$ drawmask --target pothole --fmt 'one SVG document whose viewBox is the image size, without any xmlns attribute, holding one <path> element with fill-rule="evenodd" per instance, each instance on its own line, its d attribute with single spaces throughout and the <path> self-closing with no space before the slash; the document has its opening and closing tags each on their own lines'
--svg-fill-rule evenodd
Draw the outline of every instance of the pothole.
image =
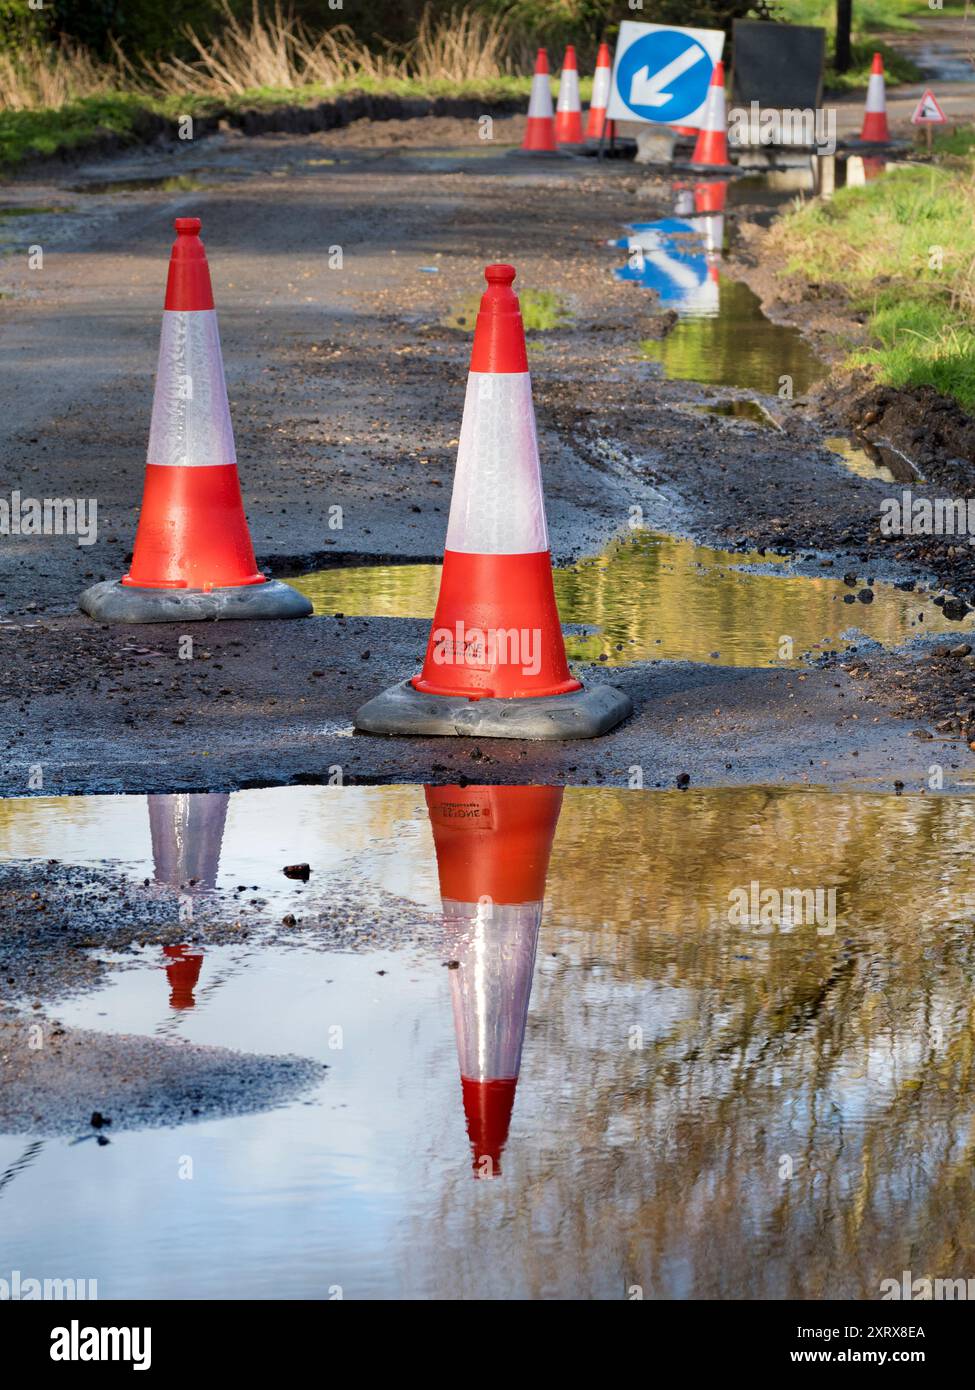
<svg viewBox="0 0 975 1390">
<path fill-rule="evenodd" d="M 846 649 L 865 637 L 892 648 L 921 633 L 956 633 L 973 625 L 948 620 L 926 593 L 908 592 L 858 576 L 852 586 L 839 577 L 809 577 L 790 573 L 784 559 L 757 552 L 737 553 L 719 550 L 663 534 L 640 532 L 610 545 L 603 554 L 553 572 L 561 619 L 571 630 L 565 641 L 570 660 L 618 665 L 654 659 L 685 660 L 733 666 L 798 666 L 809 655 Z M 432 619 L 442 567 L 428 563 L 329 569 L 288 580 L 311 599 L 318 614 Z"/>
</svg>

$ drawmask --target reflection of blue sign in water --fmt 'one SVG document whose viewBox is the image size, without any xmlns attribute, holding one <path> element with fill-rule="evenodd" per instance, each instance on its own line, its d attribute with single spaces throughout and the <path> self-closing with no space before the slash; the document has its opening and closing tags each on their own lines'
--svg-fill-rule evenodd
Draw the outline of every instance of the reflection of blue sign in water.
<svg viewBox="0 0 975 1390">
<path fill-rule="evenodd" d="M 615 271 L 616 278 L 656 291 L 662 308 L 672 308 L 682 314 L 709 314 L 717 312 L 717 284 L 710 272 L 709 261 L 700 237 L 700 230 L 693 222 L 677 218 L 667 218 L 653 222 L 633 225 L 630 235 L 615 244 L 628 252 L 628 265 Z"/>
<path fill-rule="evenodd" d="M 678 123 L 700 107 L 705 100 L 713 69 L 711 57 L 701 42 L 688 33 L 677 30 L 663 29 L 645 34 L 630 45 L 620 59 L 615 72 L 615 83 L 619 97 L 635 116 L 653 122 Z"/>
</svg>

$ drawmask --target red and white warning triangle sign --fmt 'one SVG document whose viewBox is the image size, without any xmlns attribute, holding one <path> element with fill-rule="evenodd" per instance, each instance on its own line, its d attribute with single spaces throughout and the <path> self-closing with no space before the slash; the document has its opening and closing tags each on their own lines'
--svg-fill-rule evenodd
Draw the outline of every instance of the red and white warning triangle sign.
<svg viewBox="0 0 975 1390">
<path fill-rule="evenodd" d="M 913 124 L 938 124 L 946 122 L 946 117 L 941 107 L 933 93 L 930 89 L 926 89 L 916 107 L 911 119 Z"/>
</svg>

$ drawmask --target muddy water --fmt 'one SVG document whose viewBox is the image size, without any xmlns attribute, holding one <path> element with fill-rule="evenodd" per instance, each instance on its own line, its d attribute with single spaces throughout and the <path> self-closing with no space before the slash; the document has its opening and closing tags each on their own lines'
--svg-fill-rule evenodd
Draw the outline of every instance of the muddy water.
<svg viewBox="0 0 975 1390">
<path fill-rule="evenodd" d="M 682 313 L 679 322 L 662 341 L 641 341 L 640 352 L 646 359 L 660 362 L 669 378 L 758 391 L 775 397 L 783 389 L 798 397 L 823 376 L 826 370 L 795 328 L 772 323 L 762 312 L 758 298 L 746 284 L 719 275 L 710 282 L 711 298 L 699 298 Z"/>
<path fill-rule="evenodd" d="M 173 957 L 137 948 L 99 990 L 58 1004 L 63 1023 L 318 1058 L 329 1066 L 319 1090 L 275 1111 L 164 1130 L 112 1132 L 107 1146 L 0 1136 L 0 1228 L 10 1268 L 98 1279 L 99 1296 L 326 1296 L 338 1285 L 346 1297 L 623 1297 L 637 1283 L 648 1297 L 877 1297 L 880 1281 L 907 1268 L 942 1277 L 972 1270 L 974 1250 L 971 1087 L 975 800 L 756 789 L 678 793 L 577 789 L 290 788 L 237 794 L 195 820 L 170 797 L 2 802 L 2 853 L 92 863 L 109 845 L 131 879 L 176 879 L 190 864 L 217 886 L 196 894 L 196 977 L 174 992 Z M 280 865 L 304 858 L 326 883 L 358 877 L 366 900 L 381 889 L 393 904 L 354 948 L 324 940 L 310 919 L 282 946 L 206 946 L 207 903 L 245 883 L 299 916 L 307 889 L 282 877 Z M 792 920 L 776 896 L 785 887 L 819 890 L 822 909 L 808 921 Z M 755 882 L 765 919 L 747 924 L 732 909 Z"/>
<path fill-rule="evenodd" d="M 873 586 L 873 601 L 865 605 L 855 597 L 865 585 L 847 586 L 841 578 L 800 577 L 790 573 L 783 561 L 755 553 L 733 554 L 664 535 L 641 532 L 631 541 L 614 543 L 604 554 L 555 571 L 555 586 L 562 622 L 599 629 L 566 636 L 569 659 L 620 664 L 651 659 L 686 659 L 735 666 L 800 665 L 804 654 L 843 649 L 864 635 L 893 647 L 920 633 L 959 632 L 960 624 L 949 622 L 926 595 L 903 592 L 879 582 Z M 317 613 L 432 619 L 439 587 L 440 565 L 421 564 L 328 569 L 289 581 L 312 599 Z M 792 638 L 791 656 L 783 655 L 782 637 Z"/>
</svg>

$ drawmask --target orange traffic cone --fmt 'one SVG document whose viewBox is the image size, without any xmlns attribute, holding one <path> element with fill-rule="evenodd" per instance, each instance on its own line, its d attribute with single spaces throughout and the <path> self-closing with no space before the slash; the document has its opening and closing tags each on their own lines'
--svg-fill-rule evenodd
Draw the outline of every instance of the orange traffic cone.
<svg viewBox="0 0 975 1390">
<path fill-rule="evenodd" d="M 608 139 L 612 136 L 613 122 L 606 122 L 606 113 L 610 92 L 612 66 L 608 43 L 600 43 L 598 52 L 585 134 L 587 139 L 598 140 L 605 134 Z"/>
<path fill-rule="evenodd" d="M 422 674 L 367 703 L 355 715 L 356 728 L 369 733 L 470 734 L 484 736 L 540 738 L 590 737 L 607 731 L 632 711 L 629 698 L 608 686 L 584 690 L 569 671 L 554 592 L 524 332 L 518 299 L 512 288 L 515 268 L 501 264 L 486 267 L 487 290 L 482 298 L 475 331 L 439 595 Z"/>
<path fill-rule="evenodd" d="M 703 123 L 699 131 L 691 161 L 694 165 L 713 167 L 730 167 L 727 150 L 727 125 L 723 62 L 717 61 L 714 67 L 706 101 Z"/>
<path fill-rule="evenodd" d="M 861 141 L 872 143 L 887 143 L 891 139 L 887 118 L 884 68 L 881 54 L 877 52 L 873 56 L 872 68 L 867 91 L 864 117 L 860 137 Z"/>
<path fill-rule="evenodd" d="M 474 1174 L 484 1178 L 499 1176 L 502 1151 L 507 1140 L 520 1066 L 549 858 L 562 803 L 562 788 L 545 786 L 426 787 L 426 800 L 436 849 L 459 1065 Z"/>
<path fill-rule="evenodd" d="M 104 621 L 147 622 L 307 616 L 312 610 L 310 601 L 279 581 L 268 581 L 257 569 L 242 501 L 209 271 L 198 218 L 178 218 L 167 286 L 142 507 L 130 571 L 121 580 L 98 583 L 83 593 L 79 605 L 89 616 Z"/>
<path fill-rule="evenodd" d="M 582 142 L 583 136 L 581 106 L 575 48 L 570 44 L 566 50 L 560 77 L 560 82 L 555 121 L 555 135 L 558 144 L 578 144 Z"/>
<path fill-rule="evenodd" d="M 537 153 L 556 153 L 555 125 L 549 75 L 547 50 L 539 47 L 532 84 L 526 126 L 522 150 Z"/>
</svg>

